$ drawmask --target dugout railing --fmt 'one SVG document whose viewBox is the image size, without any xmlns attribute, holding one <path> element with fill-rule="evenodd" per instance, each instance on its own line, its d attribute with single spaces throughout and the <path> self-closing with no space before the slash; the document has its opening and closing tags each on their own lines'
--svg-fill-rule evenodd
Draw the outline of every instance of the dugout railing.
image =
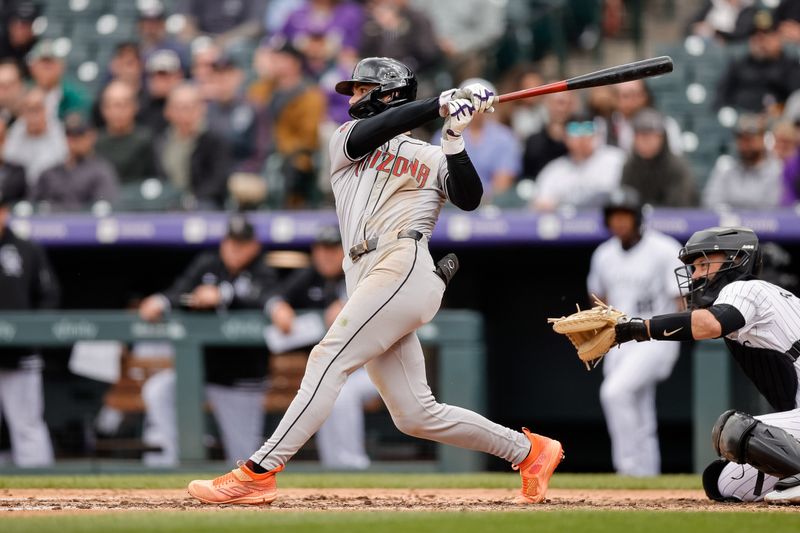
<svg viewBox="0 0 800 533">
<path fill-rule="evenodd" d="M 135 313 L 119 311 L 60 311 L 56 312 L 0 312 L 0 347 L 35 346 L 43 348 L 68 347 L 79 341 L 111 340 L 126 343 L 163 340 L 172 342 L 175 349 L 176 399 L 181 465 L 202 463 L 205 459 L 204 434 L 205 425 L 202 352 L 205 345 L 237 347 L 264 345 L 265 316 L 257 312 L 239 311 L 222 314 L 170 313 L 163 322 L 150 323 L 139 320 Z M 479 313 L 465 310 L 442 310 L 433 321 L 417 331 L 423 346 L 436 349 L 437 381 L 433 386 L 439 401 L 485 412 L 486 408 L 485 353 L 482 318 Z M 480 471 L 485 468 L 485 455 L 448 446 L 437 446 L 435 470 L 446 472 Z"/>
</svg>

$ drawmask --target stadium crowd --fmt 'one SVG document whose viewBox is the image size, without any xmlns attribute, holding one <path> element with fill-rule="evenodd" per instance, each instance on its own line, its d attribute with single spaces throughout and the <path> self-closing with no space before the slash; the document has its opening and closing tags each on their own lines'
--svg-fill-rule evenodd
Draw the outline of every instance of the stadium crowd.
<svg viewBox="0 0 800 533">
<path fill-rule="evenodd" d="M 141 0 L 135 3 L 82 0 L 67 2 L 4 1 L 0 47 L 0 125 L 3 165 L 15 173 L 24 172 L 26 188 L 18 197 L 39 212 L 100 208 L 122 210 L 145 204 L 150 209 L 324 208 L 332 202 L 326 178 L 327 137 L 338 124 L 348 120 L 346 99 L 332 90 L 335 82 L 346 77 L 360 56 L 381 54 L 402 60 L 419 74 L 421 97 L 487 73 L 509 21 L 504 11 L 487 7 L 491 2 L 399 0 L 245 0 L 234 2 Z M 475 122 L 465 140 L 484 183 L 487 203 L 547 210 L 563 205 L 590 206 L 622 183 L 636 188 L 645 202 L 658 206 L 767 207 L 792 204 L 797 200 L 800 169 L 797 124 L 800 114 L 800 67 L 796 52 L 800 13 L 786 0 L 772 11 L 755 2 L 706 2 L 687 25 L 687 34 L 719 47 L 743 47 L 716 83 L 716 97 L 706 105 L 711 109 L 730 108 L 742 114 L 728 124 L 736 141 L 723 146 L 710 172 L 691 164 L 680 123 L 663 110 L 647 82 L 639 81 L 572 94 L 557 94 L 503 105 L 497 114 Z M 539 84 L 555 78 L 535 63 L 522 62 L 501 73 L 496 84 L 501 92 Z M 130 23 L 129 31 L 108 32 L 107 14 Z M 69 20 L 69 38 L 55 33 L 65 28 Z"/>
</svg>

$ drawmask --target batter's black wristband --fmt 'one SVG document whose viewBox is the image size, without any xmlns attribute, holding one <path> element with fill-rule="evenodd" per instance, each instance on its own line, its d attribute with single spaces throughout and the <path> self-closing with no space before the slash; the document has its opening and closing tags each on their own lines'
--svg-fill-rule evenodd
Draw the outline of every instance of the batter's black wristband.
<svg viewBox="0 0 800 533">
<path fill-rule="evenodd" d="M 618 344 L 622 344 L 634 340 L 638 342 L 650 340 L 644 320 L 640 318 L 632 318 L 628 320 L 629 321 L 617 323 L 615 327 L 615 342 Z"/>
<path fill-rule="evenodd" d="M 653 339 L 660 340 L 685 341 L 689 341 L 693 340 L 691 320 L 691 311 L 683 311 L 685 312 L 674 313 L 656 316 L 650 319 L 650 334 Z"/>
</svg>

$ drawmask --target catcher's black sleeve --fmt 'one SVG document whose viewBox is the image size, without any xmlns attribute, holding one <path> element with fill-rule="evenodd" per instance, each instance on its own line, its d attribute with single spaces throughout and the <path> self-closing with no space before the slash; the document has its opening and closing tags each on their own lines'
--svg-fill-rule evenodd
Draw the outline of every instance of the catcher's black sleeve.
<svg viewBox="0 0 800 533">
<path fill-rule="evenodd" d="M 445 180 L 445 187 L 450 201 L 462 210 L 471 211 L 479 207 L 483 191 L 482 184 L 479 176 L 465 150 L 457 154 L 446 155 L 448 174 Z"/>
<path fill-rule="evenodd" d="M 439 118 L 439 101 L 438 96 L 424 100 L 415 101 L 389 109 L 375 116 L 357 121 L 353 126 L 346 143 L 345 150 L 351 159 L 358 159 L 371 152 L 398 135 L 423 125 L 432 120 Z"/>
<path fill-rule="evenodd" d="M 728 304 L 716 304 L 708 308 L 709 312 L 711 312 L 721 325 L 721 336 L 723 337 L 742 328 L 746 324 L 746 320 L 740 311 L 732 305 Z"/>
</svg>

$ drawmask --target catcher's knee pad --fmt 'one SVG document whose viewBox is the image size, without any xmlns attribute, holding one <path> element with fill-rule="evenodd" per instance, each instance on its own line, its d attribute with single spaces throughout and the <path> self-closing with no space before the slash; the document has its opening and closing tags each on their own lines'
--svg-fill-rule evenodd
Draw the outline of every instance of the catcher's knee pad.
<svg viewBox="0 0 800 533">
<path fill-rule="evenodd" d="M 725 459 L 741 464 L 748 464 L 767 475 L 783 477 L 800 473 L 800 441 L 781 428 L 766 424 L 745 413 L 729 409 L 719 417 L 712 431 L 712 442 L 716 452 Z"/>
</svg>

